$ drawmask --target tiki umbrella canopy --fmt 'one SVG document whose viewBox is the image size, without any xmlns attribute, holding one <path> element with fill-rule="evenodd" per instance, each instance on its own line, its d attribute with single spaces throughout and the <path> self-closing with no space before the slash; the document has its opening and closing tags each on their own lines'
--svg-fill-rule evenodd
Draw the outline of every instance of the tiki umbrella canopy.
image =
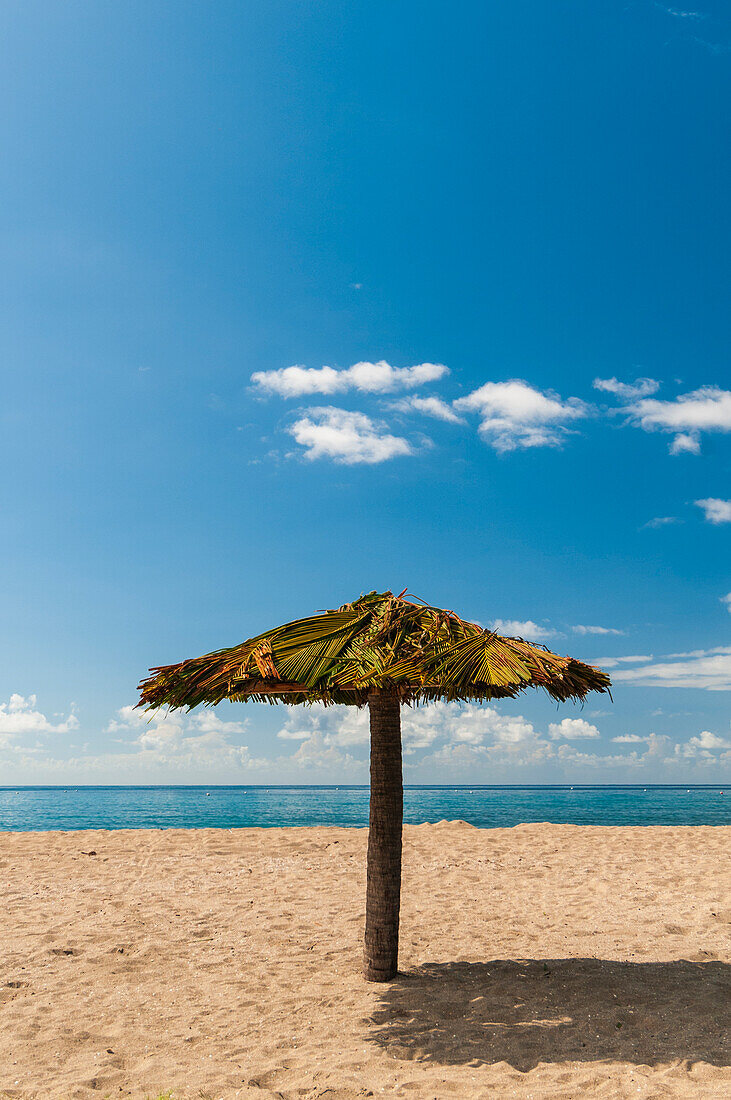
<svg viewBox="0 0 731 1100">
<path fill-rule="evenodd" d="M 236 646 L 152 670 L 153 674 L 142 682 L 140 706 L 182 708 L 217 704 L 223 700 L 299 704 L 316 702 L 364 706 L 374 691 L 394 691 L 401 702 L 412 703 L 440 699 L 477 701 L 513 697 L 527 687 L 540 688 L 557 701 L 583 700 L 590 691 L 607 692 L 611 679 L 599 669 L 517 638 L 504 637 L 458 617 L 455 613 L 388 593 L 372 593 L 341 607 L 280 626 Z"/>
<path fill-rule="evenodd" d="M 201 704 L 214 705 L 223 700 L 297 704 L 318 702 L 369 707 L 371 740 L 369 837 L 368 842 L 364 974 L 369 980 L 388 981 L 397 972 L 403 806 L 400 706 L 439 699 L 478 701 L 513 697 L 528 687 L 543 689 L 552 699 L 582 701 L 590 691 L 610 692 L 610 678 L 601 670 L 518 638 L 505 637 L 405 595 L 372 592 L 347 605 L 280 626 L 235 646 L 172 665 L 157 667 L 140 686 L 140 707 L 192 708 Z"/>
</svg>

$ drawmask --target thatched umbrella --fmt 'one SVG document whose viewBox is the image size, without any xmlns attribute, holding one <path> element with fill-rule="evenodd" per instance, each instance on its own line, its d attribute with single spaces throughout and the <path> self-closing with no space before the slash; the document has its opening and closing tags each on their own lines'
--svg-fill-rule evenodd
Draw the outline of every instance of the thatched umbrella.
<svg viewBox="0 0 731 1100">
<path fill-rule="evenodd" d="M 214 705 L 223 700 L 297 704 L 318 702 L 370 707 L 370 810 L 368 847 L 364 974 L 368 980 L 387 981 L 397 972 L 403 805 L 400 705 L 436 700 L 485 700 L 511 698 L 527 687 L 541 688 L 556 701 L 583 700 L 590 691 L 609 692 L 610 678 L 601 670 L 517 638 L 507 638 L 459 618 L 456 614 L 390 593 L 370 593 L 342 607 L 283 625 L 236 646 L 154 670 L 140 686 L 142 707 L 192 708 L 200 704 Z"/>
</svg>

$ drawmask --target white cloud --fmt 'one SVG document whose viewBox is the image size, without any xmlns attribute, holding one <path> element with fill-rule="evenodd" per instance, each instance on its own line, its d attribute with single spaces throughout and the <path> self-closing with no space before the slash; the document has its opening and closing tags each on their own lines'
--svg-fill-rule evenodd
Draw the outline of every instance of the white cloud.
<svg viewBox="0 0 731 1100">
<path fill-rule="evenodd" d="M 641 529 L 658 529 L 662 527 L 682 523 L 683 521 L 677 517 L 669 516 L 663 517 L 655 517 L 644 524 Z"/>
<path fill-rule="evenodd" d="M 701 432 L 731 432 L 731 392 L 716 386 L 706 386 L 669 401 L 663 401 L 651 398 L 641 399 L 627 406 L 625 410 L 636 424 L 646 431 L 658 430 L 673 433 L 674 437 L 670 447 L 671 453 L 699 453 Z"/>
<path fill-rule="evenodd" d="M 731 739 L 720 737 L 708 731 L 702 731 L 698 737 L 689 739 L 695 744 L 704 749 L 715 750 L 723 750 L 731 748 Z"/>
<path fill-rule="evenodd" d="M 613 673 L 613 680 L 637 684 L 643 686 L 686 688 L 696 688 L 716 691 L 731 690 L 731 646 L 727 647 L 722 646 L 707 650 L 700 650 L 679 654 L 671 654 L 656 663 L 644 664 L 637 668 L 621 670 Z"/>
<path fill-rule="evenodd" d="M 288 709 L 289 713 L 284 724 L 277 734 L 279 739 L 304 741 L 315 736 L 319 737 L 327 744 L 334 744 L 340 746 L 367 745 L 369 740 L 369 719 L 367 710 L 353 707 L 326 707 L 320 703 L 309 706 L 295 706 Z"/>
<path fill-rule="evenodd" d="M 549 627 L 542 626 L 530 620 L 523 621 L 496 619 L 491 622 L 491 629 L 507 637 L 517 637 L 529 640 L 540 641 L 559 635 L 557 631 Z"/>
<path fill-rule="evenodd" d="M 675 9 L 656 2 L 655 6 L 672 17 L 680 19 L 703 20 L 707 18 L 707 14 L 694 11 Z"/>
<path fill-rule="evenodd" d="M 723 597 L 721 597 L 721 602 L 725 604 L 728 611 L 731 613 L 731 591 Z"/>
<path fill-rule="evenodd" d="M 595 378 L 593 384 L 594 388 L 601 391 L 611 393 L 627 401 L 631 401 L 654 394 L 659 388 L 659 382 L 650 378 L 638 378 L 632 383 L 622 383 L 615 377 L 607 379 Z"/>
<path fill-rule="evenodd" d="M 684 453 L 695 454 L 700 454 L 700 439 L 698 435 L 694 433 L 679 433 L 673 439 L 669 447 L 669 453 L 675 455 Z"/>
<path fill-rule="evenodd" d="M 538 736 L 532 724 L 520 715 L 510 715 L 499 712 L 494 707 L 469 704 L 450 703 L 442 701 L 424 708 L 415 708 L 410 712 L 409 721 L 414 741 L 426 740 L 418 734 L 426 726 L 436 725 L 436 730 L 430 741 L 435 740 L 438 735 L 453 743 L 481 744 L 487 741 L 505 746 L 522 743 Z"/>
<path fill-rule="evenodd" d="M 232 743 L 228 738 L 246 732 L 249 720 L 224 722 L 212 708 L 203 708 L 191 714 L 181 711 L 159 711 L 148 713 L 129 705 L 119 709 L 116 718 L 109 723 L 106 732 L 135 734 L 134 738 L 118 738 L 128 751 L 114 756 L 122 767 L 164 767 L 179 770 L 204 768 L 208 766 L 246 768 L 262 764 L 251 757 L 247 747 Z M 106 763 L 113 757 L 103 757 L 99 759 Z"/>
<path fill-rule="evenodd" d="M 522 715 L 503 714 L 490 706 L 438 700 L 425 706 L 402 708 L 401 716 L 404 757 L 411 757 L 419 750 L 431 748 L 441 741 L 444 747 L 426 758 L 427 763 L 434 763 L 441 752 L 447 757 L 463 759 L 468 747 L 478 753 L 504 755 L 520 765 L 529 759 L 534 760 L 537 750 L 542 757 L 553 753 L 550 745 Z M 302 744 L 290 761 L 296 766 L 331 768 L 338 759 L 346 763 L 342 750 L 362 746 L 364 760 L 369 742 L 369 719 L 367 710 L 351 708 L 326 708 L 320 704 L 312 707 L 297 707 L 287 719 L 277 736 L 285 740 L 301 740 Z M 346 766 L 355 767 L 357 761 L 349 755 Z"/>
<path fill-rule="evenodd" d="M 715 654 L 723 654 L 731 652 L 731 647 L 722 646 L 718 646 L 708 649 L 699 649 L 691 651 L 677 652 L 666 655 L 666 659 L 668 658 L 673 660 L 678 659 L 697 658 Z"/>
<path fill-rule="evenodd" d="M 336 369 L 329 366 L 318 368 L 307 368 L 297 365 L 275 370 L 254 372 L 250 379 L 260 390 L 286 398 L 291 398 L 317 394 L 331 395 L 354 390 L 364 393 L 378 394 L 391 393 L 400 389 L 409 389 L 438 380 L 450 372 L 443 364 L 422 363 L 411 367 L 397 368 L 382 360 L 377 362 L 359 362 L 346 369 Z"/>
<path fill-rule="evenodd" d="M 452 407 L 440 398 L 433 396 L 424 397 L 414 396 L 409 396 L 394 403 L 394 407 L 397 411 L 406 412 L 415 412 L 448 422 L 460 424 L 465 423 L 464 419 L 457 415 Z"/>
<path fill-rule="evenodd" d="M 624 634 L 625 632 L 621 630 L 613 628 L 608 628 L 599 626 L 581 625 L 575 625 L 571 627 L 572 631 L 580 635 L 615 635 L 619 636 Z"/>
<path fill-rule="evenodd" d="M 462 772 L 467 776 L 475 776 L 475 769 L 487 766 L 492 773 L 495 767 L 522 768 L 544 763 L 556 757 L 556 751 L 552 742 L 544 737 L 524 717 L 501 714 L 491 708 L 472 707 L 474 711 L 483 713 L 481 719 L 476 716 L 472 729 L 460 721 L 457 731 L 448 740 L 419 762 L 419 767 Z"/>
<path fill-rule="evenodd" d="M 487 740 L 502 744 L 515 743 L 537 736 L 533 726 L 522 717 L 503 714 L 491 707 L 438 700 L 425 706 L 402 708 L 401 718 L 404 752 L 409 755 L 418 749 L 429 747 L 438 740 L 462 743 L 480 744 Z M 314 739 L 321 748 L 337 748 L 367 746 L 369 742 L 369 718 L 367 709 L 358 710 L 352 707 L 327 707 L 317 704 L 310 707 L 294 707 L 277 735 L 280 739 L 306 741 Z"/>
<path fill-rule="evenodd" d="M 327 457 L 337 463 L 348 465 L 361 464 L 375 464 L 413 453 L 412 445 L 404 438 L 390 434 L 385 426 L 363 414 L 332 407 L 310 408 L 288 429 L 295 441 L 305 448 L 305 456 L 309 461 Z"/>
<path fill-rule="evenodd" d="M 137 710 L 132 706 L 121 707 L 105 731 L 114 735 L 107 751 L 92 753 L 87 743 L 80 748 L 83 755 L 64 757 L 40 743 L 28 745 L 21 740 L 14 742 L 0 731 L 0 747 L 4 755 L 3 767 L 6 773 L 11 769 L 20 776 L 15 782 L 56 782 L 70 778 L 74 783 L 85 778 L 93 782 L 119 782 L 121 777 L 130 782 L 174 781 L 178 778 L 200 782 L 203 776 L 214 777 L 213 782 L 227 782 L 235 773 L 245 773 L 266 765 L 267 761 L 253 759 L 246 746 L 234 743 L 231 738 L 247 729 L 247 721 L 224 721 L 212 710 L 207 708 L 193 714 L 159 711 L 151 715 Z M 12 708 L 4 708 L 7 714 L 26 714 L 26 724 L 20 732 L 40 734 L 66 732 L 79 727 L 74 714 L 55 724 L 37 713 L 32 696 L 21 706 L 16 695 Z M 69 749 L 80 750 L 78 745 L 67 745 Z"/>
<path fill-rule="evenodd" d="M 632 734 L 626 734 L 611 738 L 612 743 L 645 743 L 649 741 L 649 737 Z"/>
<path fill-rule="evenodd" d="M 563 744 L 559 746 L 557 755 L 559 760 L 564 766 L 572 769 L 583 768 L 592 770 L 614 768 L 629 769 L 634 771 L 655 766 L 663 766 L 668 762 L 667 753 L 671 740 L 666 736 L 652 733 L 646 738 L 647 748 L 643 754 L 634 750 L 625 754 L 610 754 L 604 755 L 580 752 L 573 744 Z"/>
<path fill-rule="evenodd" d="M 596 666 L 602 667 L 612 668 L 622 663 L 645 663 L 653 660 L 652 655 L 627 655 L 629 656 L 611 657 L 604 657 L 593 659 L 591 663 Z"/>
<path fill-rule="evenodd" d="M 302 742 L 294 754 L 288 758 L 287 763 L 299 769 L 308 770 L 322 770 L 351 773 L 356 772 L 362 772 L 365 779 L 366 766 L 364 761 L 356 759 L 350 754 L 343 751 L 320 731 L 315 731 L 308 739 Z"/>
<path fill-rule="evenodd" d="M 477 412 L 481 419 L 479 431 L 489 445 L 499 452 L 543 446 L 560 447 L 568 431 L 567 424 L 588 414 L 588 407 L 576 397 L 564 401 L 556 394 L 538 391 L 520 379 L 496 383 L 489 382 L 468 395 L 455 401 L 454 406 L 458 411 Z"/>
<path fill-rule="evenodd" d="M 54 722 L 37 709 L 37 696 L 33 694 L 28 696 L 12 693 L 7 703 L 0 703 L 0 744 L 6 746 L 14 739 L 33 734 L 67 733 L 78 728 L 79 722 L 73 711 L 59 722 Z"/>
<path fill-rule="evenodd" d="M 149 724 L 152 719 L 150 714 L 137 708 L 133 704 L 123 706 L 117 710 L 116 717 L 109 722 L 106 728 L 106 732 L 115 732 L 131 729 Z M 159 711 L 153 713 L 154 718 L 159 718 L 163 712 Z"/>
<path fill-rule="evenodd" d="M 597 727 L 580 718 L 565 718 L 559 723 L 553 723 L 549 725 L 549 734 L 552 739 L 566 739 L 570 740 L 586 738 L 600 738 L 600 733 Z"/>
<path fill-rule="evenodd" d="M 703 731 L 697 736 L 691 737 L 687 742 L 678 744 L 674 748 L 675 757 L 681 760 L 696 759 L 708 763 L 718 763 L 716 754 L 720 753 L 725 760 L 731 756 L 731 739 L 721 737 L 709 731 Z"/>
<path fill-rule="evenodd" d="M 181 711 L 172 711 L 162 710 L 148 712 L 128 704 L 117 711 L 117 717 L 108 723 L 107 732 L 146 730 L 167 726 L 181 729 L 185 728 L 194 729 L 203 733 L 213 732 L 227 735 L 243 733 L 248 727 L 248 719 L 227 722 L 221 719 L 215 710 L 207 707 L 199 709 L 196 713 L 191 714 Z"/>
<path fill-rule="evenodd" d="M 292 707 L 277 737 L 283 740 L 293 740 L 301 742 L 295 753 L 285 761 L 288 765 L 307 770 L 321 770 L 354 772 L 365 768 L 370 735 L 368 710 L 351 707 L 326 707 L 320 703 L 309 706 Z M 432 736 L 412 736 L 415 732 L 409 722 L 411 712 L 404 708 L 402 715 L 402 736 L 405 753 L 427 744 L 437 735 L 437 715 L 431 715 L 433 732 Z M 358 747 L 366 750 L 360 760 L 345 750 Z"/>
<path fill-rule="evenodd" d="M 716 498 L 707 498 L 694 501 L 696 505 L 704 510 L 705 518 L 708 522 L 716 525 L 726 523 L 731 523 L 731 500 L 727 500 Z"/>
</svg>

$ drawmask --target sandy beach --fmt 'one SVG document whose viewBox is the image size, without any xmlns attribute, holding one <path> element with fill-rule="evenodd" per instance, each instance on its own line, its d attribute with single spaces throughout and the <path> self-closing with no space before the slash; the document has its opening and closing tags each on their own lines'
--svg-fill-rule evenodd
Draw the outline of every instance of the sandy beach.
<svg viewBox="0 0 731 1100">
<path fill-rule="evenodd" d="M 225 1097 L 347 1100 L 365 1096 L 441 1097 L 724 1097 L 731 1092 L 728 1027 L 731 998 L 731 827 L 625 828 L 531 825 L 482 831 L 459 822 L 406 827 L 400 975 L 384 986 L 363 983 L 359 973 L 363 922 L 366 830 L 327 828 L 0 834 L 2 875 L 1 938 L 0 1095 L 16 1097 L 144 1097 L 168 1090 L 181 1099 Z"/>
</svg>

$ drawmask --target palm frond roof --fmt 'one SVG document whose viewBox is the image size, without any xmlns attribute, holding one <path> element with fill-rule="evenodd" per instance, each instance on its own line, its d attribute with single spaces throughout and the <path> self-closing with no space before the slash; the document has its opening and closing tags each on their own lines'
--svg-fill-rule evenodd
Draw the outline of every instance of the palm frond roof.
<svg viewBox="0 0 731 1100">
<path fill-rule="evenodd" d="M 363 706 L 372 690 L 395 690 L 403 702 L 414 703 L 438 699 L 477 701 L 513 697 L 527 687 L 540 688 L 555 700 L 583 700 L 590 691 L 610 692 L 610 677 L 599 669 L 568 657 L 558 656 L 541 645 L 501 635 L 459 618 L 454 612 L 435 608 L 412 597 L 372 592 L 344 606 L 283 625 L 232 647 L 170 665 L 151 669 L 151 675 L 140 684 L 140 707 L 192 708 L 200 704 L 214 705 L 223 700 L 296 704 L 318 702 Z"/>
</svg>

